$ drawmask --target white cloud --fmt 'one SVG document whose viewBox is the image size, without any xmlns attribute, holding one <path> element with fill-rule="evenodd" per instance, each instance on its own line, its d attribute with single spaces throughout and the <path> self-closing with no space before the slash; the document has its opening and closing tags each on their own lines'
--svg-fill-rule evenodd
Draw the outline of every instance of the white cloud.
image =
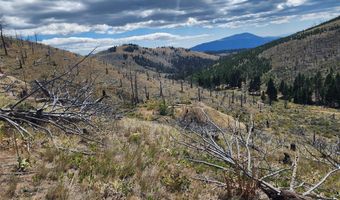
<svg viewBox="0 0 340 200">
<path fill-rule="evenodd" d="M 17 33 L 24 36 L 31 36 L 37 33 L 41 35 L 66 35 L 78 33 L 89 32 L 93 32 L 103 34 L 114 34 L 121 33 L 147 27 L 162 28 L 190 27 L 192 26 L 208 24 L 208 21 L 199 21 L 195 18 L 189 17 L 186 22 L 167 25 L 165 21 L 161 20 L 151 20 L 134 23 L 128 23 L 122 26 L 110 26 L 106 24 L 88 25 L 83 25 L 75 23 L 62 23 L 58 22 L 53 18 L 46 19 L 46 22 L 52 22 L 47 25 L 45 25 L 35 28 L 30 28 L 17 30 L 13 29 L 7 29 L 5 34 L 14 35 Z M 23 19 L 7 17 L 3 19 L 7 24 L 26 23 Z M 26 26 L 29 26 L 28 22 Z"/>
<path fill-rule="evenodd" d="M 160 33 L 155 33 L 143 35 L 133 36 L 121 38 L 98 38 L 78 37 L 56 38 L 42 40 L 42 43 L 56 47 L 72 51 L 78 53 L 83 54 L 87 53 L 96 47 L 98 47 L 97 51 L 103 50 L 116 45 L 120 45 L 128 43 L 135 43 L 149 41 L 165 41 L 170 44 L 176 42 L 200 38 L 208 37 L 210 35 L 204 34 L 200 35 L 182 36 L 168 33 L 158 32 Z"/>
<path fill-rule="evenodd" d="M 52 35 L 57 34 L 64 35 L 78 33 L 91 31 L 93 29 L 89 26 L 84 25 L 80 25 L 76 23 L 52 23 L 47 25 L 35 28 L 31 28 L 18 30 L 12 29 L 6 30 L 6 33 L 10 35 L 15 35 L 15 33 L 17 33 L 24 36 L 31 36 L 35 34 L 36 33 L 40 35 Z"/>
<path fill-rule="evenodd" d="M 304 4 L 307 0 L 287 0 L 286 5 L 289 7 L 294 7 L 299 6 Z"/>
<path fill-rule="evenodd" d="M 143 18 L 151 17 L 152 16 L 158 14 L 178 15 L 183 15 L 187 13 L 186 11 L 177 10 L 173 9 L 162 9 L 158 8 L 156 9 L 152 9 L 132 11 L 125 12 L 126 15 L 137 16 Z"/>
<path fill-rule="evenodd" d="M 300 6 L 306 3 L 308 1 L 306 0 L 287 0 L 285 3 L 281 3 L 277 5 L 277 9 L 280 10 L 281 10 L 288 7 L 295 7 Z"/>
<path fill-rule="evenodd" d="M 311 20 L 326 20 L 339 16 L 339 14 L 335 12 L 334 13 L 328 12 L 319 12 L 315 13 L 311 13 L 302 15 L 299 19 L 302 21 Z M 340 6 L 335 8 L 338 12 L 340 12 Z"/>
<path fill-rule="evenodd" d="M 5 24 L 9 24 L 14 27 L 28 27 L 33 25 L 29 23 L 28 24 L 27 20 L 19 17 L 13 16 L 4 16 L 0 18 L 0 21 L 4 22 Z"/>
<path fill-rule="evenodd" d="M 163 23 L 163 21 L 159 21 L 149 20 L 148 21 L 144 21 L 135 23 L 128 23 L 123 26 L 115 26 L 110 28 L 112 29 L 108 30 L 109 35 L 110 34 L 121 33 L 123 32 L 135 30 L 141 28 L 149 27 L 155 24 Z"/>
<path fill-rule="evenodd" d="M 296 17 L 296 15 L 292 15 L 290 16 L 286 16 L 274 18 L 270 23 L 273 24 L 280 24 L 289 23 L 291 19 L 292 19 Z"/>
<path fill-rule="evenodd" d="M 50 11 L 56 12 L 60 11 L 65 12 L 72 12 L 81 11 L 86 9 L 86 7 L 83 3 L 74 1 L 66 1 L 62 0 L 60 1 L 52 1 L 52 3 L 47 6 L 45 12 L 52 12 Z"/>
</svg>

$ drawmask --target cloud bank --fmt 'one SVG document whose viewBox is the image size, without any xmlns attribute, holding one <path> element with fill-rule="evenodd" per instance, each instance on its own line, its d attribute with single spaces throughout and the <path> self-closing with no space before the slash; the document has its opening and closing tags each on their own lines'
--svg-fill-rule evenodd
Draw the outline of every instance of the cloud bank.
<svg viewBox="0 0 340 200">
<path fill-rule="evenodd" d="M 269 21 L 275 21 L 292 16 L 309 15 L 313 13 L 323 12 L 327 11 L 331 15 L 335 15 L 339 14 L 340 2 L 336 0 L 276 0 L 272 1 L 262 0 L 161 0 L 157 1 L 149 0 L 72 0 L 0 0 L 0 17 L 9 27 L 9 29 L 15 29 L 25 35 L 32 34 L 36 32 L 49 35 L 58 34 L 66 35 L 75 33 L 88 32 L 115 34 L 142 28 L 173 28 L 187 26 L 220 27 L 235 27 L 250 23 L 260 25 Z"/>
<path fill-rule="evenodd" d="M 25 37 L 36 33 L 53 39 L 45 39 L 42 43 L 54 45 L 78 52 L 92 44 L 118 44 L 124 42 L 160 40 L 172 42 L 171 44 L 188 39 L 204 38 L 201 35 L 177 34 L 175 30 L 184 29 L 190 27 L 199 27 L 205 29 L 233 29 L 245 27 L 262 27 L 288 23 L 292 21 L 317 20 L 324 20 L 340 15 L 340 0 L 334 0 L 234 0 L 0 0 L 0 21 L 5 25 L 6 33 L 12 35 L 19 34 Z M 129 33 L 139 30 L 150 30 L 152 31 L 139 32 L 133 36 L 122 38 L 119 34 Z M 93 36 L 84 37 L 78 35 L 90 33 Z M 71 42 L 74 46 L 66 45 Z M 74 50 L 77 45 L 78 49 Z"/>
</svg>

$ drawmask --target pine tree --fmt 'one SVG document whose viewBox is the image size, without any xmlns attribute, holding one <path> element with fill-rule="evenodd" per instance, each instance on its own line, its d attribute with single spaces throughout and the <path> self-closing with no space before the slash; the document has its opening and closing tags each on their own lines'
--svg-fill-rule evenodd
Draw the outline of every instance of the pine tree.
<svg viewBox="0 0 340 200">
<path fill-rule="evenodd" d="M 312 80 L 308 78 L 306 78 L 302 89 L 303 95 L 303 104 L 310 104 L 314 103 L 312 101 L 312 96 L 313 92 L 312 87 Z"/>
<path fill-rule="evenodd" d="M 324 84 L 324 91 L 325 89 L 324 98 L 325 104 L 331 107 L 334 107 L 335 100 L 337 95 L 337 89 L 335 80 L 333 76 L 333 72 L 332 68 L 327 76 L 326 76 Z"/>
<path fill-rule="evenodd" d="M 316 75 L 314 77 L 314 87 L 315 99 L 317 104 L 322 104 L 323 84 L 323 80 L 321 74 L 321 73 L 319 70 Z"/>
<path fill-rule="evenodd" d="M 339 107 L 340 109 L 340 75 L 338 72 L 335 79 L 336 91 L 336 97 L 337 107 Z"/>
<path fill-rule="evenodd" d="M 252 78 L 249 84 L 249 92 L 256 92 L 260 90 L 261 82 L 261 80 L 259 76 L 256 76 L 256 78 L 255 76 L 253 80 Z"/>
<path fill-rule="evenodd" d="M 299 73 L 297 77 L 295 78 L 292 91 L 293 95 L 294 103 L 302 103 L 303 101 L 303 93 L 302 88 L 304 84 L 305 79 L 303 75 Z"/>
<path fill-rule="evenodd" d="M 288 85 L 283 81 L 285 80 L 282 80 L 279 87 L 279 91 L 280 91 L 282 95 L 282 99 L 287 100 L 291 99 L 290 98 L 290 89 Z"/>
<path fill-rule="evenodd" d="M 325 91 L 325 102 L 328 106 L 333 107 L 335 106 L 335 104 L 337 93 L 336 83 L 334 78 L 332 76 L 328 81 L 325 89 L 326 93 Z"/>
<path fill-rule="evenodd" d="M 329 73 L 326 77 L 325 79 L 324 86 L 327 88 L 331 83 L 332 85 L 333 77 L 333 69 L 331 68 Z"/>
<path fill-rule="evenodd" d="M 261 94 L 261 100 L 264 102 L 266 100 L 266 96 L 264 91 L 262 91 Z"/>
<path fill-rule="evenodd" d="M 272 79 L 273 78 L 270 78 L 267 85 L 267 90 L 266 92 L 268 96 L 270 105 L 272 104 L 272 101 L 276 101 L 277 99 L 277 90 Z"/>
<path fill-rule="evenodd" d="M 283 92 L 285 88 L 283 87 L 285 87 L 285 83 L 284 80 L 281 80 L 279 88 L 279 92 L 283 93 Z"/>
</svg>

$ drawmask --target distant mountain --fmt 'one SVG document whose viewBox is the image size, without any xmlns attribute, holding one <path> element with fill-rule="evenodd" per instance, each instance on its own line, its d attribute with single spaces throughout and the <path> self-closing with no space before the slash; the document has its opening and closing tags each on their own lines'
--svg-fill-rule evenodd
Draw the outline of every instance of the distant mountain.
<svg viewBox="0 0 340 200">
<path fill-rule="evenodd" d="M 196 51 L 207 52 L 216 51 L 231 50 L 240 49 L 244 49 L 253 48 L 262 45 L 271 41 L 277 39 L 277 37 L 262 37 L 249 33 L 241 33 L 224 38 L 217 40 L 205 43 L 192 47 L 191 50 Z"/>
<path fill-rule="evenodd" d="M 133 44 L 123 44 L 125 45 L 113 47 L 107 50 L 98 53 L 94 56 L 100 60 L 107 62 L 116 66 L 126 66 L 133 67 L 137 69 L 147 69 L 163 73 L 168 73 L 171 77 L 176 78 L 183 78 L 194 72 L 210 66 L 214 64 L 219 58 L 219 56 L 212 55 L 201 52 L 197 52 L 182 48 L 166 47 L 149 48 L 143 47 Z"/>
<path fill-rule="evenodd" d="M 336 72 L 340 72 L 340 16 L 316 26 L 310 28 L 296 33 L 267 43 L 263 45 L 221 58 L 217 64 L 203 71 L 196 73 L 196 79 L 201 86 L 208 87 L 212 85 L 228 84 L 234 87 L 240 87 L 242 83 L 259 77 L 263 78 L 264 83 L 272 76 L 277 82 L 284 80 L 292 85 L 299 72 L 309 78 L 313 76 L 319 71 L 325 78 L 331 68 Z"/>
</svg>

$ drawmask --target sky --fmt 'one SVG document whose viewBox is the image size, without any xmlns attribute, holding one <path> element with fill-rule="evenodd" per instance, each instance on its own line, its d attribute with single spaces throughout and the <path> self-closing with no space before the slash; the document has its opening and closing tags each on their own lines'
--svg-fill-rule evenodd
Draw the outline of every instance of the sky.
<svg viewBox="0 0 340 200">
<path fill-rule="evenodd" d="M 30 37 L 32 40 L 34 34 L 38 34 L 38 40 L 42 43 L 81 54 L 85 54 L 91 51 L 94 47 L 98 47 L 98 51 L 117 45 L 132 43 L 148 47 L 169 46 L 189 48 L 201 43 L 211 41 L 239 33 L 247 32 L 262 36 L 284 36 L 310 27 L 340 15 L 340 0 L 0 0 L 0 22 L 5 25 L 5 35 L 19 35 L 24 38 Z"/>
</svg>

